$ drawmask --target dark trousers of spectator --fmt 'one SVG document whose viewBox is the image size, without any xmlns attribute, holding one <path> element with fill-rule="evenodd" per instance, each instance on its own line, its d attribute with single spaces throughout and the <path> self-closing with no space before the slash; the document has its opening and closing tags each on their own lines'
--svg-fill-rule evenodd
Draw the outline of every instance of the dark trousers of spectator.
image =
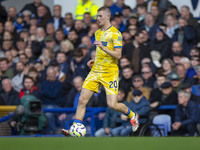
<svg viewBox="0 0 200 150">
<path fill-rule="evenodd" d="M 196 131 L 197 131 L 196 128 L 196 123 L 192 123 L 194 124 L 189 124 L 185 126 L 180 128 L 181 129 L 174 131 L 176 130 L 172 130 L 172 135 L 175 136 L 194 136 Z"/>
</svg>

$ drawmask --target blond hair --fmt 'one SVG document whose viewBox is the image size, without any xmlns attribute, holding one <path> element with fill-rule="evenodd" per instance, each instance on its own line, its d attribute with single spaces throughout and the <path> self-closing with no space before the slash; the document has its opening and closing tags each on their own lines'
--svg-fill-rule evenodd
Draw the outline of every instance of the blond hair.
<svg viewBox="0 0 200 150">
<path fill-rule="evenodd" d="M 73 46 L 72 42 L 69 41 L 69 40 L 65 40 L 61 42 L 60 46 L 60 48 L 62 44 L 65 44 L 67 47 L 69 51 L 74 50 L 74 46 Z M 61 50 L 62 52 L 62 49 Z"/>
</svg>

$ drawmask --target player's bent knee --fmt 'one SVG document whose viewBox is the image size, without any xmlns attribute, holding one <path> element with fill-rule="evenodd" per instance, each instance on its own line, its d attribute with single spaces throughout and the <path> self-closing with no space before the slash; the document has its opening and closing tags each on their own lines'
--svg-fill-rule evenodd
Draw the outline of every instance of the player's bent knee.
<svg viewBox="0 0 200 150">
<path fill-rule="evenodd" d="M 109 107 L 114 110 L 117 110 L 117 105 L 114 103 L 110 103 L 112 104 L 108 104 Z"/>
<path fill-rule="evenodd" d="M 88 101 L 87 99 L 83 97 L 79 97 L 79 105 L 86 105 Z"/>
</svg>

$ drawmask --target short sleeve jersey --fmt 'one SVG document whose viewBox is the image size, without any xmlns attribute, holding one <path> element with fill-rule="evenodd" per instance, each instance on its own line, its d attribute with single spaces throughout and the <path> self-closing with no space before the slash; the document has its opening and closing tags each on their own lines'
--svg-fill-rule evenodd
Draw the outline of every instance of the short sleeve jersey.
<svg viewBox="0 0 200 150">
<path fill-rule="evenodd" d="M 107 47 L 109 50 L 113 51 L 115 47 L 116 48 L 122 48 L 122 36 L 120 32 L 116 28 L 111 25 L 109 28 L 104 31 L 103 31 L 100 29 L 95 32 L 95 40 L 100 41 L 102 42 L 103 46 Z M 96 50 L 95 61 L 91 71 L 100 72 L 118 72 L 119 69 L 118 68 L 117 61 L 119 61 L 115 58 L 111 56 L 105 52 L 99 47 L 97 46 Z"/>
</svg>

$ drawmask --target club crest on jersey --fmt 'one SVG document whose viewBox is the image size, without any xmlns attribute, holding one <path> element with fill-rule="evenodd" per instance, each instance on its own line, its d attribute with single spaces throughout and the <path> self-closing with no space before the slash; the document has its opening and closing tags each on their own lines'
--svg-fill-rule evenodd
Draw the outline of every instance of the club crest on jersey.
<svg viewBox="0 0 200 150">
<path fill-rule="evenodd" d="M 121 36 L 118 36 L 118 41 L 121 41 L 122 40 Z"/>
<path fill-rule="evenodd" d="M 103 46 L 107 46 L 107 43 L 109 42 L 105 42 L 101 41 Z"/>
</svg>

